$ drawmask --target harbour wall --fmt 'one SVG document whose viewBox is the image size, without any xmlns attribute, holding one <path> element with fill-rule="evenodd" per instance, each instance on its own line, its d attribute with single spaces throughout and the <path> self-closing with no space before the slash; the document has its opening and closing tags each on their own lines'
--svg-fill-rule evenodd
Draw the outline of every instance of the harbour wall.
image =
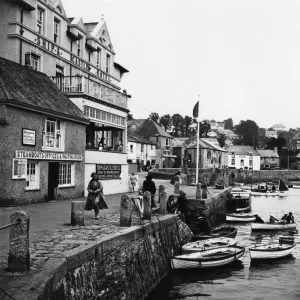
<svg viewBox="0 0 300 300">
<path fill-rule="evenodd" d="M 49 299 L 62 300 L 74 300 L 89 299 L 108 300 L 113 299 L 140 300 L 145 298 L 168 273 L 171 269 L 170 260 L 171 255 L 180 253 L 182 245 L 190 241 L 193 235 L 188 226 L 179 219 L 177 215 L 162 215 L 152 218 L 151 222 L 145 225 L 123 228 L 121 232 L 105 237 L 100 240 L 86 244 L 65 252 L 62 256 L 51 259 L 35 274 L 26 276 L 26 284 L 19 288 L 17 293 L 13 294 L 14 299 L 39 300 Z M 16 286 L 20 286 L 20 282 L 15 282 Z M 16 280 L 25 280 L 22 277 Z"/>
</svg>

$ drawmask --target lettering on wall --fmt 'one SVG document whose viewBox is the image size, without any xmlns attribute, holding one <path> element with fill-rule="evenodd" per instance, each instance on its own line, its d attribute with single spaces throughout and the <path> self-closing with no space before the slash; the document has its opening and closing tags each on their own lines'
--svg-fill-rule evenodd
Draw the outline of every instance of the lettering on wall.
<svg viewBox="0 0 300 300">
<path fill-rule="evenodd" d="M 100 179 L 121 179 L 121 165 L 109 164 L 96 164 L 96 172 Z"/>
<path fill-rule="evenodd" d="M 74 154 L 60 153 L 48 152 L 30 151 L 16 150 L 15 154 L 15 158 L 18 159 L 27 159 L 46 160 L 56 160 L 75 161 L 82 161 L 82 155 Z"/>
</svg>

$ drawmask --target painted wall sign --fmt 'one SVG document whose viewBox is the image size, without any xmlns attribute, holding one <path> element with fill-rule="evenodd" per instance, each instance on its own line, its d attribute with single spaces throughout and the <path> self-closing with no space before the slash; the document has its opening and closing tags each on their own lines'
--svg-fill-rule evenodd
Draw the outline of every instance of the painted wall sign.
<svg viewBox="0 0 300 300">
<path fill-rule="evenodd" d="M 37 44 L 41 46 L 47 50 L 57 55 L 60 55 L 60 48 L 55 44 L 39 36 L 37 36 Z"/>
<path fill-rule="evenodd" d="M 22 145 L 36 146 L 36 130 L 29 129 L 23 128 L 22 129 Z"/>
<path fill-rule="evenodd" d="M 120 179 L 121 171 L 121 165 L 109 164 L 96 164 L 96 172 L 99 176 L 100 179 Z"/>
<path fill-rule="evenodd" d="M 82 155 L 74 154 L 58 153 L 48 152 L 30 151 L 16 150 L 15 154 L 15 158 L 20 159 L 28 159 L 45 160 L 64 161 L 82 161 Z"/>
</svg>

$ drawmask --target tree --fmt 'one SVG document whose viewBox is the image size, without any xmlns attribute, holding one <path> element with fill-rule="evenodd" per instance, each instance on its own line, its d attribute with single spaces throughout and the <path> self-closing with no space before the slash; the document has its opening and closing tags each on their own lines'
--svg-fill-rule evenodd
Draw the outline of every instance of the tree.
<svg viewBox="0 0 300 300">
<path fill-rule="evenodd" d="M 181 135 L 181 131 L 183 122 L 183 117 L 179 114 L 176 114 L 172 115 L 172 123 L 174 127 L 174 135 L 175 137 L 179 137 Z"/>
<path fill-rule="evenodd" d="M 281 137 L 277 138 L 272 138 L 268 140 L 267 145 L 267 149 L 271 149 L 273 150 L 276 146 L 279 149 L 284 148 L 282 147 L 287 147 L 287 143 L 285 138 Z"/>
<path fill-rule="evenodd" d="M 225 120 L 224 121 L 224 129 L 226 129 L 233 130 L 234 126 L 233 127 L 233 122 L 232 118 L 230 118 Z"/>
<path fill-rule="evenodd" d="M 200 122 L 200 137 L 207 137 L 209 130 L 210 132 L 211 127 L 209 121 L 205 120 L 202 122 Z"/>
<path fill-rule="evenodd" d="M 186 115 L 183 119 L 183 121 L 181 125 L 181 128 L 182 136 L 189 137 L 191 136 L 191 126 L 193 122 L 193 121 L 192 117 Z"/>
<path fill-rule="evenodd" d="M 153 113 L 149 114 L 149 118 L 154 121 L 154 122 L 158 124 L 159 118 L 160 118 L 158 113 L 152 112 Z"/>
<path fill-rule="evenodd" d="M 159 125 L 163 128 L 164 128 L 165 131 L 169 130 L 172 124 L 172 119 L 170 115 L 168 114 L 166 114 L 161 117 L 160 118 Z"/>
<path fill-rule="evenodd" d="M 240 135 L 243 141 L 242 143 L 245 145 L 249 145 L 254 146 L 252 145 L 257 145 L 257 138 L 259 126 L 257 125 L 255 121 L 251 120 L 242 121 L 235 127 L 235 130 L 236 134 Z"/>
</svg>

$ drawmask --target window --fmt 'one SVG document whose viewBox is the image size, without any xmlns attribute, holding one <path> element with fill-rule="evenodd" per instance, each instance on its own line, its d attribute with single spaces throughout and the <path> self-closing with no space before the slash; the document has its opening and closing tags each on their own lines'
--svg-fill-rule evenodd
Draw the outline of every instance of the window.
<svg viewBox="0 0 300 300">
<path fill-rule="evenodd" d="M 57 45 L 60 41 L 60 22 L 59 20 L 55 18 L 54 21 L 54 43 L 57 43 Z"/>
<path fill-rule="evenodd" d="M 170 139 L 166 138 L 166 146 L 170 145 L 169 144 L 169 140 Z"/>
<path fill-rule="evenodd" d="M 130 153 L 133 153 L 133 145 L 130 145 Z"/>
<path fill-rule="evenodd" d="M 80 57 L 82 54 L 82 39 L 83 37 L 79 35 L 78 37 L 80 38 L 77 40 L 77 55 Z"/>
<path fill-rule="evenodd" d="M 249 161 L 249 166 L 253 166 L 253 160 L 251 158 Z"/>
<path fill-rule="evenodd" d="M 60 163 L 59 166 L 59 174 L 58 183 L 59 187 L 64 186 L 69 186 L 74 185 L 74 164 L 70 163 Z"/>
<path fill-rule="evenodd" d="M 26 177 L 26 172 L 27 160 L 25 159 L 13 159 L 12 175 L 12 179 L 25 179 Z"/>
<path fill-rule="evenodd" d="M 231 165 L 233 165 L 234 167 L 235 163 L 235 159 L 234 157 L 231 161 Z"/>
<path fill-rule="evenodd" d="M 244 165 L 244 161 L 245 160 L 241 159 L 240 162 L 241 167 L 245 166 Z"/>
<path fill-rule="evenodd" d="M 151 145 L 151 150 L 153 150 L 153 145 Z"/>
<path fill-rule="evenodd" d="M 47 118 L 46 121 L 45 125 L 44 138 L 44 147 L 49 149 L 56 150 L 60 150 L 61 148 L 61 126 L 60 121 L 55 119 L 49 118 Z"/>
<path fill-rule="evenodd" d="M 111 61 L 110 63 L 111 58 L 110 55 L 107 55 L 106 58 L 106 73 L 110 74 L 110 65 Z"/>
<path fill-rule="evenodd" d="M 44 10 L 42 8 L 38 7 L 37 8 L 37 32 L 42 35 L 44 34 Z"/>
<path fill-rule="evenodd" d="M 25 66 L 29 66 L 28 67 L 33 69 L 37 71 L 40 71 L 40 57 L 34 53 L 25 53 Z"/>
<path fill-rule="evenodd" d="M 39 189 L 39 163 L 28 161 L 27 163 L 27 167 L 26 186 L 26 190 L 35 189 Z"/>
<path fill-rule="evenodd" d="M 97 68 L 101 68 L 101 49 L 98 48 L 97 51 L 96 64 Z"/>
</svg>

